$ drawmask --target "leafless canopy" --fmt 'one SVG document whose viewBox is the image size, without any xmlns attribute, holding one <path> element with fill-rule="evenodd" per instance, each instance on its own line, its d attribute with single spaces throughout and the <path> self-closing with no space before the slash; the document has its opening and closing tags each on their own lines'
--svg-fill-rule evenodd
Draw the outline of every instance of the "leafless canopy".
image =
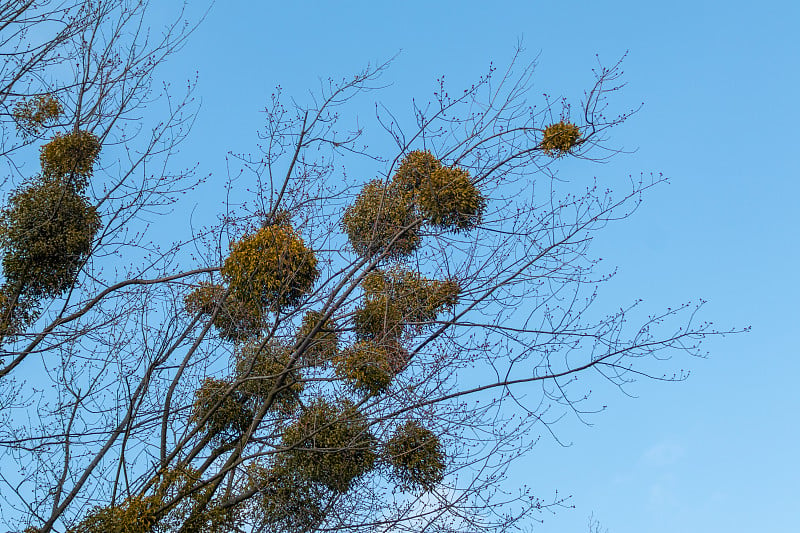
<svg viewBox="0 0 800 533">
<path fill-rule="evenodd" d="M 542 510 L 565 505 L 561 497 L 542 499 L 525 488 L 509 494 L 501 475 L 566 413 L 582 417 L 593 408 L 580 375 L 624 386 L 635 378 L 680 379 L 664 361 L 678 355 L 700 356 L 699 341 L 715 331 L 695 319 L 698 305 L 686 304 L 647 317 L 633 301 L 606 313 L 596 305 L 598 290 L 608 278 L 588 251 L 594 235 L 612 221 L 628 217 L 661 176 L 634 179 L 612 187 L 583 178 L 563 181 L 555 172 L 565 162 L 597 163 L 618 153 L 607 144 L 612 130 L 632 113 L 609 115 L 609 100 L 621 90 L 620 65 L 598 66 L 581 102 L 530 101 L 535 65 L 515 56 L 505 71 L 492 71 L 455 96 L 442 83 L 429 103 L 413 104 L 410 114 L 376 105 L 373 117 L 350 121 L 381 88 L 387 65 L 371 66 L 350 78 L 324 81 L 307 103 L 287 102 L 279 90 L 269 98 L 258 155 L 235 157 L 244 171 L 229 177 L 224 214 L 193 230 L 191 238 L 159 247 L 151 241 L 149 221 L 167 219 L 178 192 L 199 186 L 191 171 L 170 171 L 169 159 L 192 121 L 191 91 L 180 98 L 154 90 L 157 66 L 182 46 L 192 29 L 179 13 L 175 23 L 157 32 L 147 29 L 146 2 L 130 0 L 0 1 L 0 147 L 10 199 L 0 233 L 14 235 L 23 194 L 40 182 L 89 183 L 78 190 L 102 221 L 67 284 L 34 292 L 24 277 L 14 283 L 6 260 L 0 359 L 0 455 L 15 468 L 0 471 L 0 520 L 13 530 L 40 531 L 496 531 L 522 529 Z M 38 169 L 41 145 L 76 132 L 90 132 L 103 147 L 92 171 L 53 178 Z M 53 120 L 29 120 L 36 107 L 46 96 L 62 106 Z M 2 236 L 8 258 L 18 251 Z M 141 117 L 159 117 L 149 126 Z"/>
</svg>

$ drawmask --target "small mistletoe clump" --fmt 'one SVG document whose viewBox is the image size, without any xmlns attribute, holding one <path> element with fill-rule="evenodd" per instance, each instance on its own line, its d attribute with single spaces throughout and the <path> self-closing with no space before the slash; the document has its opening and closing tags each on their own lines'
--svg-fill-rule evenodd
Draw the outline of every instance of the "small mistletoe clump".
<svg viewBox="0 0 800 533">
<path fill-rule="evenodd" d="M 429 280 L 417 272 L 411 271 L 401 268 L 395 268 L 386 272 L 382 280 L 378 276 L 370 277 L 366 280 L 365 289 L 366 294 L 385 294 L 403 308 L 404 314 L 407 320 L 421 322 L 432 321 L 445 309 L 451 309 L 457 304 L 460 287 L 456 280 Z"/>
<path fill-rule="evenodd" d="M 353 322 L 355 333 L 359 339 L 374 340 L 382 341 L 388 339 L 395 339 L 400 338 L 403 332 L 403 317 L 402 308 L 386 294 L 365 295 L 364 302 L 354 311 Z"/>
<path fill-rule="evenodd" d="M 35 96 L 29 99 L 18 101 L 15 106 L 12 114 L 21 132 L 26 135 L 36 135 L 40 134 L 46 125 L 53 122 L 60 116 L 63 111 L 61 104 L 55 97 L 49 94 Z"/>
<path fill-rule="evenodd" d="M 295 368 L 289 369 L 291 352 L 287 347 L 274 343 L 256 341 L 244 345 L 235 351 L 235 369 L 236 379 L 244 381 L 238 390 L 254 399 L 256 403 L 266 400 L 273 395 L 271 408 L 286 412 L 292 412 L 297 404 L 299 394 L 303 392 L 303 384 L 299 374 Z M 282 384 L 278 387 L 278 379 L 283 376 Z"/>
<path fill-rule="evenodd" d="M 336 375 L 357 390 L 373 394 L 384 392 L 390 385 L 394 377 L 406 367 L 409 359 L 409 354 L 399 343 L 390 341 L 380 343 L 369 340 L 355 342 L 353 346 L 343 351 L 341 355 L 335 360 L 335 369 Z"/>
<path fill-rule="evenodd" d="M 221 507 L 219 498 L 214 497 L 213 485 L 200 483 L 200 475 L 192 469 L 169 469 L 161 472 L 156 480 L 155 495 L 159 503 L 178 501 L 174 506 L 161 512 L 167 513 L 159 517 L 157 526 L 151 530 L 147 530 L 148 533 L 171 533 L 181 530 L 191 533 L 226 533 L 231 531 L 230 525 L 241 518 L 241 509 L 235 506 Z"/>
<path fill-rule="evenodd" d="M 303 317 L 302 324 L 297 335 L 297 341 L 301 342 L 310 336 L 309 342 L 302 355 L 302 362 L 310 366 L 323 365 L 333 359 L 338 351 L 338 336 L 335 323 L 330 319 L 322 323 L 323 314 L 317 311 L 309 311 Z M 311 337 L 311 332 L 319 326 L 318 330 Z"/>
<path fill-rule="evenodd" d="M 375 466 L 376 455 L 373 450 L 375 440 L 369 431 L 369 421 L 348 401 L 332 404 L 321 398 L 309 405 L 296 422 L 287 429 L 283 436 L 283 446 L 287 449 L 279 458 L 278 467 L 285 471 L 291 471 L 304 480 L 320 484 L 333 491 L 343 493 L 347 491 L 355 480 L 371 470 Z"/>
<path fill-rule="evenodd" d="M 238 300 L 231 294 L 227 294 L 223 286 L 202 281 L 197 288 L 186 296 L 184 300 L 186 310 L 190 313 L 200 312 L 205 315 L 214 316 L 213 324 L 223 339 L 231 341 L 243 341 L 258 335 L 261 331 L 263 323 L 262 308 Z"/>
<path fill-rule="evenodd" d="M 404 490 L 419 488 L 426 491 L 430 490 L 443 479 L 445 466 L 445 459 L 439 439 L 435 434 L 414 420 L 409 420 L 404 425 L 399 427 L 390 440 L 386 443 L 384 451 L 388 462 L 393 467 L 393 476 L 400 487 Z"/>
<path fill-rule="evenodd" d="M 72 178 L 79 189 L 85 188 L 92 174 L 94 165 L 100 152 L 101 146 L 98 137 L 87 131 L 80 130 L 67 134 L 56 134 L 50 142 L 41 147 L 40 157 L 43 174 L 50 177 Z"/>
<path fill-rule="evenodd" d="M 355 311 L 354 324 L 357 335 L 361 338 L 373 339 L 398 338 L 402 335 L 404 325 L 411 325 L 417 332 L 436 319 L 439 314 L 446 309 L 451 309 L 457 304 L 460 285 L 454 280 L 430 280 L 418 273 L 399 267 L 386 271 L 376 270 L 367 275 L 362 283 L 364 291 L 364 303 Z"/>
<path fill-rule="evenodd" d="M 560 157 L 566 154 L 580 142 L 581 138 L 581 133 L 579 128 L 575 124 L 563 121 L 549 125 L 544 129 L 543 136 L 540 146 L 548 156 Z"/>
<path fill-rule="evenodd" d="M 34 297 L 57 297 L 72 286 L 79 270 L 88 257 L 94 237 L 101 226 L 100 219 L 95 209 L 84 196 L 78 193 L 72 185 L 61 179 L 41 178 L 29 186 L 19 190 L 12 195 L 8 205 L 0 214 L 0 246 L 6 251 L 2 261 L 7 287 L 17 287 L 21 293 Z"/>
<path fill-rule="evenodd" d="M 231 388 L 231 382 L 210 378 L 206 378 L 196 392 L 189 421 L 201 425 L 201 429 L 209 435 L 222 438 L 237 436 L 244 432 L 253 420 L 253 413 L 246 405 L 246 396 L 235 390 L 228 393 Z"/>
<path fill-rule="evenodd" d="M 456 231 L 464 231 L 474 228 L 481 221 L 487 202 L 476 186 L 471 180 L 468 172 L 458 167 L 451 168 L 443 167 L 431 173 L 428 181 L 422 184 L 419 190 L 417 199 L 420 212 L 429 224 L 444 229 Z"/>
<path fill-rule="evenodd" d="M 154 494 L 148 496 L 140 495 L 130 496 L 119 504 L 93 508 L 81 522 L 74 527 L 67 530 L 67 533 L 170 533 L 182 528 L 186 532 L 221 533 L 230 530 L 227 526 L 237 514 L 235 510 L 223 509 L 214 503 L 210 502 L 211 486 L 194 487 L 200 477 L 191 471 L 165 470 L 155 479 Z M 163 509 L 163 503 L 178 498 L 178 504 L 168 509 Z"/>
<path fill-rule="evenodd" d="M 82 521 L 76 526 L 67 530 L 67 533 L 152 533 L 158 521 L 157 512 L 160 502 L 156 496 L 131 496 L 118 505 L 102 507 L 96 507 L 90 511 Z"/>
<path fill-rule="evenodd" d="M 267 226 L 231 244 L 231 252 L 221 269 L 221 275 L 229 285 L 234 297 L 248 306 L 253 306 L 274 311 L 299 304 L 303 296 L 311 290 L 319 275 L 316 258 L 313 252 L 306 247 L 303 241 L 289 224 L 277 224 Z"/>
<path fill-rule="evenodd" d="M 35 302 L 28 298 L 20 294 L 13 294 L 10 287 L 6 286 L 0 289 L 0 340 L 6 339 L 14 336 L 18 334 L 34 319 L 36 308 Z"/>
<path fill-rule="evenodd" d="M 269 527 L 268 531 L 280 531 L 290 533 L 299 533 L 313 530 L 324 520 L 326 500 L 330 499 L 331 491 L 323 486 L 303 478 L 296 472 L 278 467 L 266 468 L 260 465 L 251 463 L 247 469 L 251 487 L 258 491 L 258 512 L 260 520 Z"/>
<path fill-rule="evenodd" d="M 366 257 L 382 254 L 386 254 L 387 258 L 396 258 L 406 256 L 412 253 L 419 247 L 421 240 L 417 218 L 413 207 L 394 185 L 387 186 L 380 180 L 373 180 L 365 185 L 353 204 L 347 208 L 342 220 L 342 225 L 354 250 L 360 255 Z"/>
</svg>

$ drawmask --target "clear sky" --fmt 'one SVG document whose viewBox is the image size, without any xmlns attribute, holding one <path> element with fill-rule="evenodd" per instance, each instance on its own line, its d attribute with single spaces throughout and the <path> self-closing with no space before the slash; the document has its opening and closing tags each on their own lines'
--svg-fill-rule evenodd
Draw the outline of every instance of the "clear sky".
<svg viewBox="0 0 800 533">
<path fill-rule="evenodd" d="M 702 297 L 709 301 L 702 314 L 722 328 L 752 325 L 752 332 L 708 342 L 709 359 L 689 361 L 690 379 L 681 383 L 637 382 L 629 391 L 636 399 L 609 388 L 595 392 L 608 410 L 590 418 L 591 427 L 569 419 L 555 427 L 567 448 L 546 437 L 508 481 L 510 488 L 523 481 L 544 497 L 568 493 L 575 508 L 545 515 L 535 530 L 544 533 L 584 532 L 591 512 L 613 533 L 739 532 L 794 532 L 800 530 L 800 460 L 797 456 L 800 364 L 798 290 L 800 173 L 797 166 L 798 88 L 800 84 L 800 3 L 792 1 L 694 1 L 651 2 L 618 0 L 558 2 L 526 1 L 326 1 L 262 2 L 226 0 L 215 5 L 188 45 L 164 71 L 178 84 L 198 71 L 202 110 L 180 157 L 213 175 L 224 175 L 226 151 L 246 152 L 254 147 L 267 96 L 277 84 L 301 98 L 323 78 L 348 76 L 367 64 L 399 54 L 384 80 L 393 84 L 382 96 L 395 106 L 430 96 L 436 78 L 444 74 L 453 87 L 469 83 L 485 72 L 490 62 L 505 65 L 521 38 L 531 59 L 538 56 L 537 89 L 552 94 L 578 95 L 590 81 L 596 53 L 608 65 L 629 51 L 624 67 L 627 86 L 616 102 L 632 107 L 644 102 L 642 110 L 613 134 L 612 143 L 635 150 L 593 170 L 597 178 L 662 171 L 672 182 L 651 193 L 635 216 L 607 229 L 595 243 L 594 252 L 620 273 L 605 289 L 604 301 L 617 307 L 639 297 L 654 309 Z"/>
</svg>

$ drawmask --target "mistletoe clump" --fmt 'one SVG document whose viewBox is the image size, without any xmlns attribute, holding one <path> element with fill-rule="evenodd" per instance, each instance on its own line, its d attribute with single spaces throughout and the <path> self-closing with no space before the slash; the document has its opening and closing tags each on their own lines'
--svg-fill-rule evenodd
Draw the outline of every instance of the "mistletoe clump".
<svg viewBox="0 0 800 533">
<path fill-rule="evenodd" d="M 239 391 L 233 390 L 230 382 L 213 378 L 206 378 L 200 387 L 195 392 L 195 398 L 189 420 L 194 423 L 200 424 L 201 429 L 210 436 L 224 438 L 239 435 L 244 432 L 253 420 L 253 412 L 246 404 L 247 398 Z"/>
<path fill-rule="evenodd" d="M 325 514 L 325 501 L 331 497 L 331 491 L 322 485 L 306 480 L 297 472 L 274 466 L 269 468 L 256 464 L 250 464 L 247 468 L 251 487 L 257 490 L 259 518 L 271 531 L 302 532 L 314 530 L 324 520 Z"/>
<path fill-rule="evenodd" d="M 443 479 L 445 466 L 445 458 L 439 438 L 432 432 L 414 420 L 410 420 L 397 429 L 395 433 L 385 446 L 384 451 L 388 462 L 392 467 L 393 476 L 400 487 L 405 490 L 420 488 L 426 491 L 430 490 Z"/>
<path fill-rule="evenodd" d="M 262 309 L 251 302 L 244 302 L 237 299 L 230 293 L 226 294 L 225 288 L 220 285 L 205 282 L 201 282 L 197 288 L 186 296 L 184 300 L 186 310 L 191 313 L 197 312 L 210 316 L 214 316 L 213 324 L 223 339 L 231 341 L 243 341 L 258 335 L 261 331 L 263 323 Z"/>
<path fill-rule="evenodd" d="M 192 533 L 220 533 L 231 530 L 225 527 L 237 514 L 235 510 L 221 509 L 218 505 L 210 504 L 211 485 L 196 487 L 199 477 L 194 471 L 170 469 L 162 472 L 154 480 L 154 493 L 148 496 L 142 495 L 130 496 L 118 505 L 97 507 L 90 511 L 80 523 L 66 533 L 170 533 L 180 529 Z M 164 502 L 178 500 L 178 504 L 168 509 L 164 509 Z"/>
<path fill-rule="evenodd" d="M 309 343 L 303 353 L 302 357 L 304 363 L 311 366 L 320 365 L 332 360 L 338 351 L 338 336 L 336 326 L 332 319 L 323 322 L 323 313 L 316 311 L 308 311 L 303 317 L 301 326 L 298 332 L 297 337 L 298 342 L 302 342 L 304 339 L 309 338 Z M 311 336 L 312 331 L 319 325 L 318 330 Z"/>
<path fill-rule="evenodd" d="M 471 180 L 468 172 L 458 167 L 442 167 L 431 173 L 427 182 L 423 183 L 419 190 L 417 199 L 420 212 L 425 218 L 428 223 L 434 226 L 455 231 L 465 231 L 473 228 L 481 221 L 487 202 L 479 190 Z"/>
<path fill-rule="evenodd" d="M 200 474 L 190 468 L 173 469 L 163 470 L 156 479 L 155 497 L 159 503 L 177 501 L 175 505 L 163 511 L 163 515 L 159 516 L 157 526 L 153 529 L 153 533 L 171 533 L 181 530 L 191 533 L 226 533 L 231 531 L 230 524 L 235 523 L 241 514 L 241 508 L 236 506 L 222 507 L 218 498 L 214 498 L 213 485 L 200 483 Z"/>
<path fill-rule="evenodd" d="M 38 135 L 48 123 L 51 123 L 61 115 L 63 109 L 59 101 L 53 96 L 49 94 L 35 96 L 29 99 L 18 101 L 15 106 L 12 114 L 21 132 L 27 135 Z"/>
<path fill-rule="evenodd" d="M 18 289 L 21 293 L 35 297 L 57 297 L 72 286 L 81 267 L 88 257 L 94 237 L 101 226 L 100 219 L 94 206 L 69 183 L 62 179 L 41 178 L 29 186 L 19 190 L 12 195 L 8 205 L 0 214 L 0 246 L 6 251 L 2 263 L 7 285 Z"/>
<path fill-rule="evenodd" d="M 467 171 L 458 167 L 446 167 L 428 151 L 412 151 L 403 160 L 393 178 L 393 183 L 401 193 L 409 205 L 413 205 L 428 224 L 447 230 L 462 231 L 471 229 L 477 225 L 482 218 L 487 201 L 472 181 Z"/>
<path fill-rule="evenodd" d="M 396 302 L 392 301 L 388 294 L 365 294 L 364 303 L 354 311 L 353 322 L 355 331 L 358 339 L 374 340 L 397 339 L 403 334 L 403 314 L 402 309 Z"/>
<path fill-rule="evenodd" d="M 100 141 L 97 136 L 90 132 L 81 130 L 66 134 L 56 134 L 50 142 L 41 147 L 40 157 L 43 174 L 52 177 L 71 177 L 79 187 L 85 187 L 93 172 L 93 168 L 101 149 Z"/>
<path fill-rule="evenodd" d="M 246 344 L 235 352 L 235 369 L 236 379 L 243 382 L 237 389 L 257 401 L 267 400 L 272 394 L 272 408 L 286 412 L 290 412 L 296 407 L 299 394 L 304 390 L 300 375 L 295 368 L 290 368 L 291 351 L 288 347 L 275 343 L 258 341 Z M 278 387 L 278 381 L 283 376 L 282 384 Z"/>
<path fill-rule="evenodd" d="M 409 359 L 409 354 L 399 343 L 390 341 L 380 342 L 366 340 L 357 342 L 345 351 L 335 360 L 335 369 L 336 375 L 357 390 L 375 394 L 383 392 L 388 388 L 394 377 L 406 367 Z"/>
<path fill-rule="evenodd" d="M 418 190 L 431 179 L 432 174 L 442 168 L 441 162 L 429 151 L 416 150 L 409 153 L 401 162 L 394 176 L 394 181 L 402 192 L 413 193 Z"/>
<path fill-rule="evenodd" d="M 152 533 L 158 521 L 157 511 L 161 502 L 157 496 L 131 496 L 118 505 L 93 508 L 78 525 L 67 530 L 67 533 Z"/>
<path fill-rule="evenodd" d="M 376 455 L 373 449 L 375 440 L 369 431 L 369 421 L 348 401 L 343 401 L 337 404 L 330 403 L 324 399 L 319 399 L 309 405 L 296 422 L 285 431 L 282 441 L 285 451 L 279 458 L 278 467 L 283 470 L 293 472 L 303 480 L 320 484 L 335 492 L 342 493 L 346 492 L 354 481 L 374 468 Z"/>
<path fill-rule="evenodd" d="M 221 269 L 221 275 L 227 282 L 234 297 L 249 306 L 276 311 L 288 306 L 296 306 L 311 289 L 319 276 L 316 257 L 290 225 L 283 223 L 266 226 L 232 244 L 230 254 Z"/>
<path fill-rule="evenodd" d="M 574 124 L 563 121 L 549 125 L 544 129 L 543 136 L 540 146 L 546 154 L 551 156 L 560 157 L 566 154 L 579 143 L 581 136 L 580 129 Z"/>
<path fill-rule="evenodd" d="M 342 220 L 342 225 L 354 250 L 364 258 L 384 254 L 389 258 L 396 258 L 410 255 L 420 246 L 421 239 L 417 217 L 413 207 L 394 184 L 385 185 L 381 180 L 373 180 L 365 185 L 353 204 L 347 208 Z"/>
<path fill-rule="evenodd" d="M 362 282 L 364 293 L 364 302 L 354 313 L 354 324 L 357 335 L 362 338 L 373 339 L 398 338 L 402 335 L 404 325 L 410 325 L 417 331 L 435 319 L 444 309 L 451 309 L 456 305 L 461 286 L 454 280 L 441 281 L 428 279 L 417 272 L 407 270 L 401 267 L 396 267 L 388 271 L 376 270 L 367 275 Z"/>
<path fill-rule="evenodd" d="M 36 310 L 36 305 L 34 301 L 19 294 L 10 293 L 10 288 L 7 286 L 0 289 L 0 340 L 19 334 L 34 318 Z"/>
</svg>

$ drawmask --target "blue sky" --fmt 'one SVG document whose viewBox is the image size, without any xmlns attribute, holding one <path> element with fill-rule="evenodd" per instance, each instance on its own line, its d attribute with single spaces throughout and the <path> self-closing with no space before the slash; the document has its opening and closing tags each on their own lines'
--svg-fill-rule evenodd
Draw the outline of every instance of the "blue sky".
<svg viewBox="0 0 800 533">
<path fill-rule="evenodd" d="M 691 377 L 683 383 L 637 382 L 629 391 L 633 399 L 613 389 L 595 391 L 606 411 L 590 418 L 591 427 L 567 419 L 556 428 L 562 440 L 573 444 L 564 448 L 546 437 L 516 471 L 510 484 L 525 482 L 543 496 L 568 493 L 575 508 L 547 516 L 535 530 L 544 533 L 584 531 L 591 512 L 613 533 L 797 531 L 800 520 L 800 462 L 797 458 L 800 360 L 797 266 L 800 262 L 799 211 L 800 185 L 795 146 L 800 115 L 796 89 L 800 86 L 800 4 L 795 2 L 677 1 L 663 3 L 615 0 L 567 3 L 534 1 L 268 2 L 229 0 L 215 5 L 186 48 L 163 71 L 178 84 L 198 71 L 202 110 L 180 157 L 214 176 L 224 173 L 226 151 L 247 152 L 254 147 L 266 98 L 276 85 L 301 97 L 326 76 L 341 77 L 400 53 L 384 80 L 393 84 L 380 97 L 396 107 L 429 96 L 441 74 L 455 87 L 469 83 L 485 72 L 490 62 L 506 65 L 521 38 L 530 58 L 538 56 L 536 91 L 575 96 L 590 82 L 596 54 L 608 65 L 628 51 L 624 66 L 627 87 L 616 100 L 621 106 L 645 105 L 639 113 L 613 133 L 612 143 L 637 150 L 591 170 L 597 178 L 663 171 L 671 182 L 650 194 L 634 217 L 608 228 L 595 242 L 593 251 L 620 272 L 605 288 L 604 300 L 614 307 L 639 297 L 655 309 L 702 297 L 709 301 L 702 314 L 722 328 L 753 325 L 750 333 L 709 341 L 710 358 L 690 362 Z"/>
</svg>

